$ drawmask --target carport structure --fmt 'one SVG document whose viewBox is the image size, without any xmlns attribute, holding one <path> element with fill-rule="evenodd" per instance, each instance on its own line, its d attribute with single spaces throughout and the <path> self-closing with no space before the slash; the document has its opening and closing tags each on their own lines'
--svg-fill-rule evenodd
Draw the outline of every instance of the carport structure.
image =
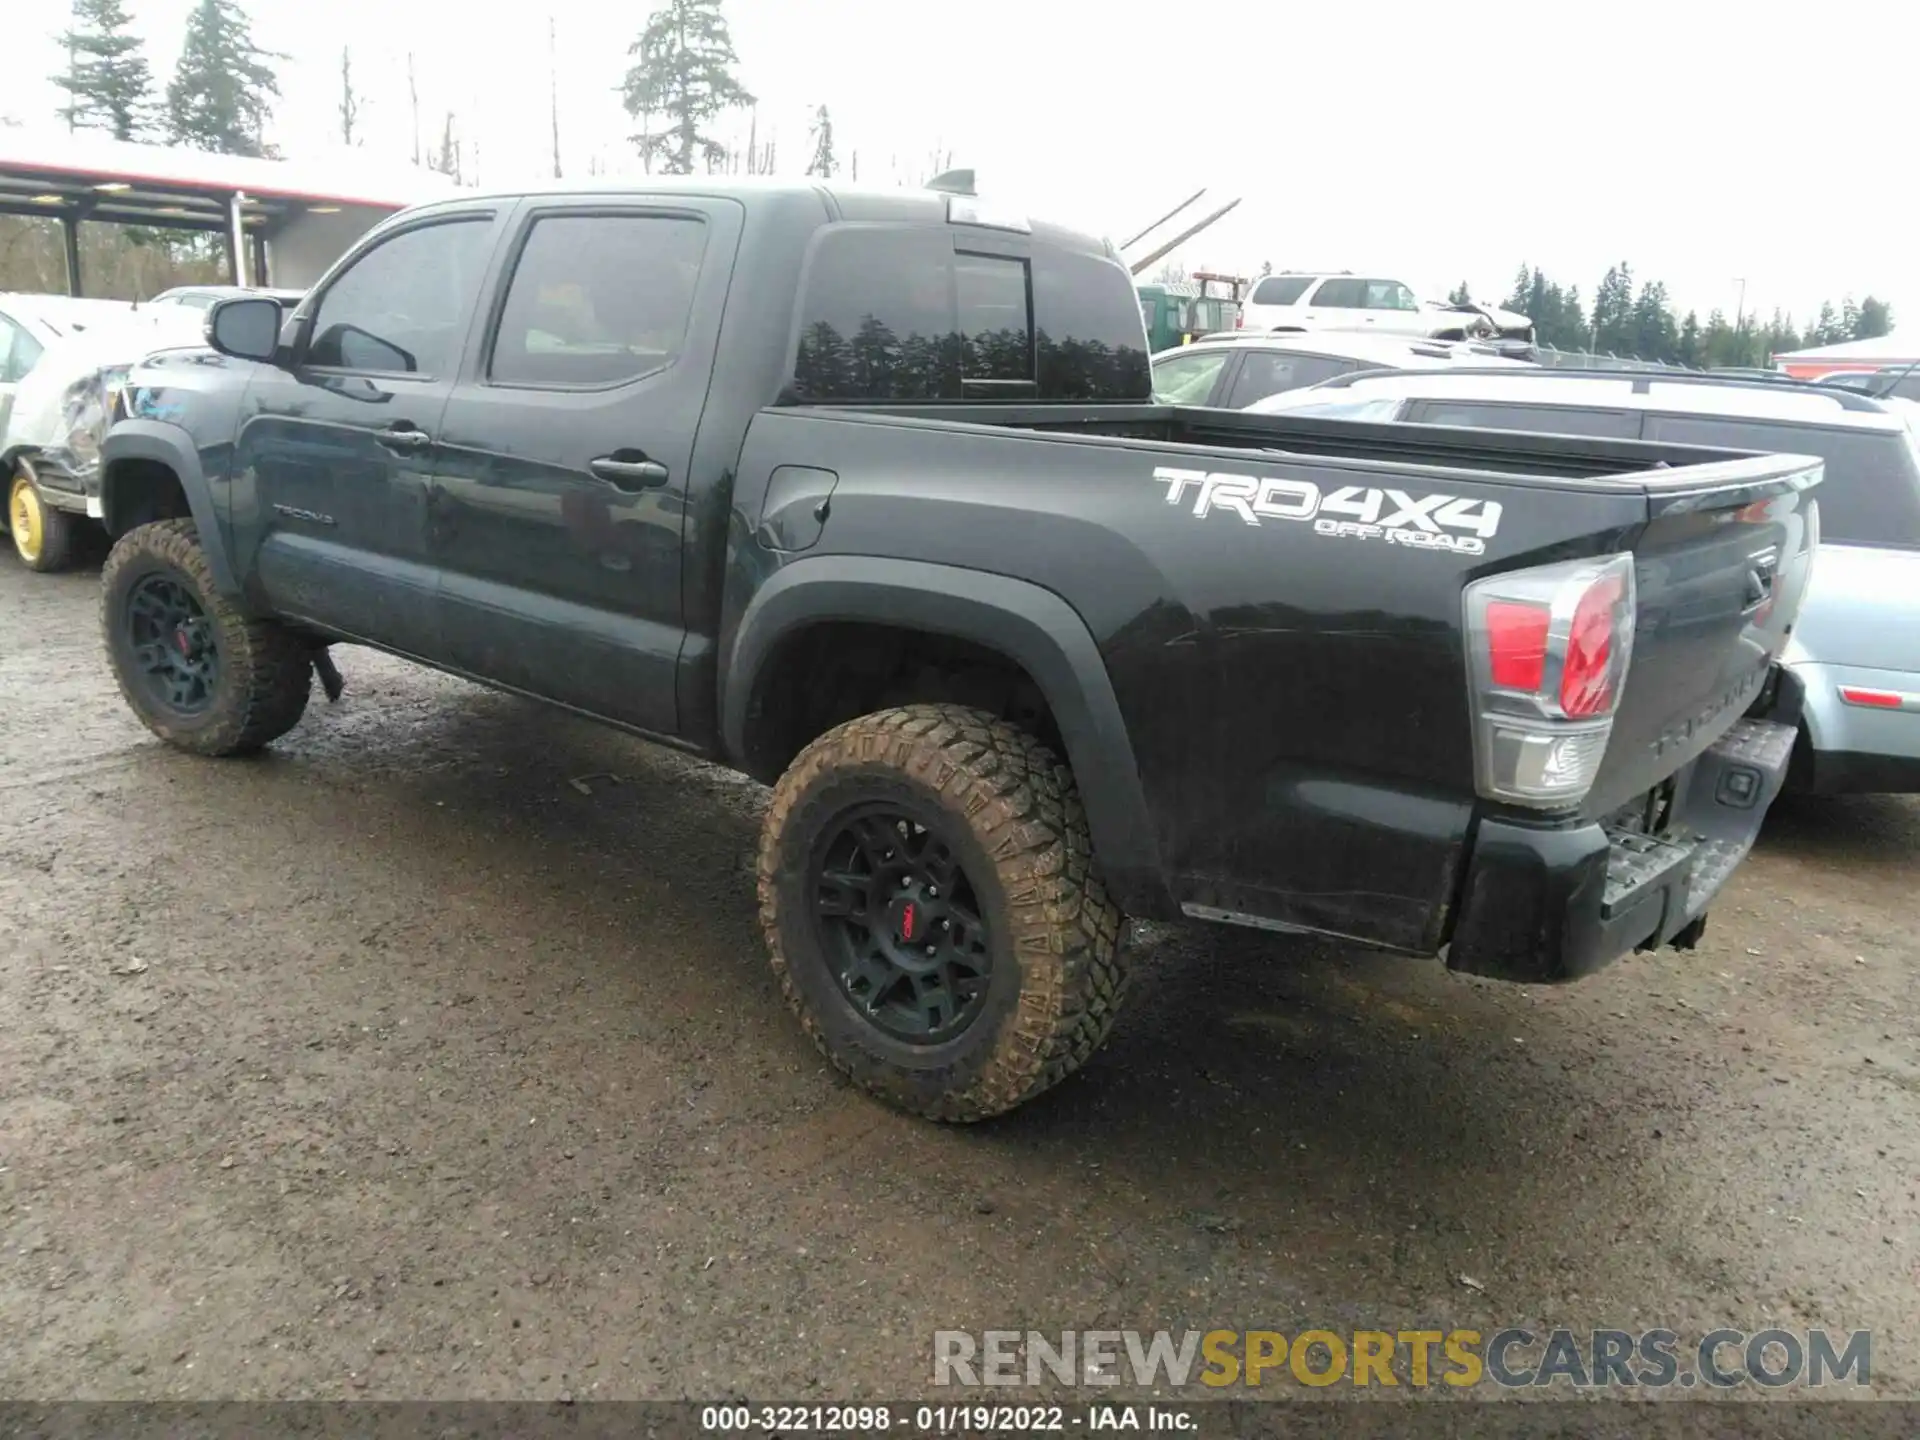
<svg viewBox="0 0 1920 1440">
<path fill-rule="evenodd" d="M 87 294 L 81 267 L 80 227 L 84 224 L 114 224 L 223 235 L 230 283 L 298 288 L 310 286 L 353 241 L 383 218 L 407 206 L 455 193 L 450 179 L 415 166 L 383 164 L 351 149 L 296 162 L 219 154 L 183 148 L 128 143 L 90 135 L 0 128 L 0 214 L 57 220 L 64 240 L 67 293 Z"/>
</svg>

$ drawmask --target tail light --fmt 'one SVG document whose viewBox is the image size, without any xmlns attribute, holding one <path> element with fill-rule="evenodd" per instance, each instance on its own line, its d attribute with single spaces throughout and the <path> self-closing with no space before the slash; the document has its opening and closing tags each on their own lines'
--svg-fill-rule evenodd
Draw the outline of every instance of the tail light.
<svg viewBox="0 0 1920 1440">
<path fill-rule="evenodd" d="M 1631 655 L 1635 609 L 1634 569 L 1631 554 L 1532 568 L 1470 583 L 1464 594 L 1477 789 L 1486 798 L 1543 808 L 1577 805 L 1591 788 L 1603 758 Z"/>
<path fill-rule="evenodd" d="M 1234 323 L 1235 330 L 1243 329 L 1245 324 L 1243 313 L 1236 312 Z"/>
</svg>

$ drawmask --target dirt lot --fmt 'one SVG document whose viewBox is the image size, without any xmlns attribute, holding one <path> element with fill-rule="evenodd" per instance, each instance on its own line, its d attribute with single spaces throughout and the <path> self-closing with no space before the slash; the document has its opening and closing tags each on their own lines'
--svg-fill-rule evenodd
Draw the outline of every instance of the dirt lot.
<svg viewBox="0 0 1920 1440">
<path fill-rule="evenodd" d="M 762 958 L 746 861 L 764 792 L 714 771 L 526 704 L 355 651 L 341 654 L 349 688 L 259 761 L 206 763 L 161 748 L 119 704 L 95 638 L 96 573 L 40 578 L 0 559 L 0 1394 L 12 1397 L 899 1397 L 926 1392 L 934 1329 L 1480 1326 L 1871 1327 L 1877 1390 L 1920 1396 L 1920 993 L 1914 986 L 1920 803 L 1880 799 L 1782 808 L 1694 954 L 1635 957 L 1574 988 L 1532 991 L 1448 976 L 1439 966 L 1229 932 L 1139 931 L 1139 984 L 1109 1047 L 1082 1076 L 1001 1123 L 948 1130 L 892 1115 L 843 1085 L 790 1024 Z"/>
</svg>

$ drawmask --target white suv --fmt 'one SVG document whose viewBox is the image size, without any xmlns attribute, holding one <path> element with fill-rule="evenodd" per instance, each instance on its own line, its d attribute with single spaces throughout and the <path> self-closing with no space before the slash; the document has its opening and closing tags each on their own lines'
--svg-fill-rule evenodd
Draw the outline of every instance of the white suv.
<svg viewBox="0 0 1920 1440">
<path fill-rule="evenodd" d="M 1242 305 L 1239 328 L 1245 331 L 1358 331 L 1438 339 L 1467 340 L 1509 339 L 1532 342 L 1532 325 L 1527 317 L 1475 304 L 1456 306 L 1422 302 L 1408 285 L 1396 279 L 1338 274 L 1284 272 L 1260 278 Z"/>
</svg>

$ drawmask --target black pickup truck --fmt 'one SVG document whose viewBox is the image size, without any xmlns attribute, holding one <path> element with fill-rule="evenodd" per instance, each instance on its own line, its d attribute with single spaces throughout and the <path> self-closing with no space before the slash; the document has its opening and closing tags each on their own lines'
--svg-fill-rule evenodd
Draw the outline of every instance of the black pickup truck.
<svg viewBox="0 0 1920 1440">
<path fill-rule="evenodd" d="M 780 983 L 806 1029 L 845 1074 L 905 1109 L 946 1120 L 1002 1113 L 1074 1070 L 1103 1041 L 1123 995 L 1122 915 L 1330 934 L 1521 982 L 1572 979 L 1625 952 L 1697 940 L 1707 904 L 1753 840 L 1789 759 L 1796 695 L 1775 669 L 1818 541 L 1814 459 L 1155 406 L 1133 285 L 1111 246 L 954 193 L 686 180 L 446 201 L 401 214 L 368 235 L 285 319 L 271 300 L 227 300 L 210 314 L 207 348 L 154 355 L 132 372 L 104 447 L 104 639 L 127 702 L 167 742 L 211 756 L 260 748 L 300 720 L 315 672 L 337 694 L 330 644 L 366 643 L 710 756 L 774 786 L 757 865 L 760 918 Z"/>
</svg>

